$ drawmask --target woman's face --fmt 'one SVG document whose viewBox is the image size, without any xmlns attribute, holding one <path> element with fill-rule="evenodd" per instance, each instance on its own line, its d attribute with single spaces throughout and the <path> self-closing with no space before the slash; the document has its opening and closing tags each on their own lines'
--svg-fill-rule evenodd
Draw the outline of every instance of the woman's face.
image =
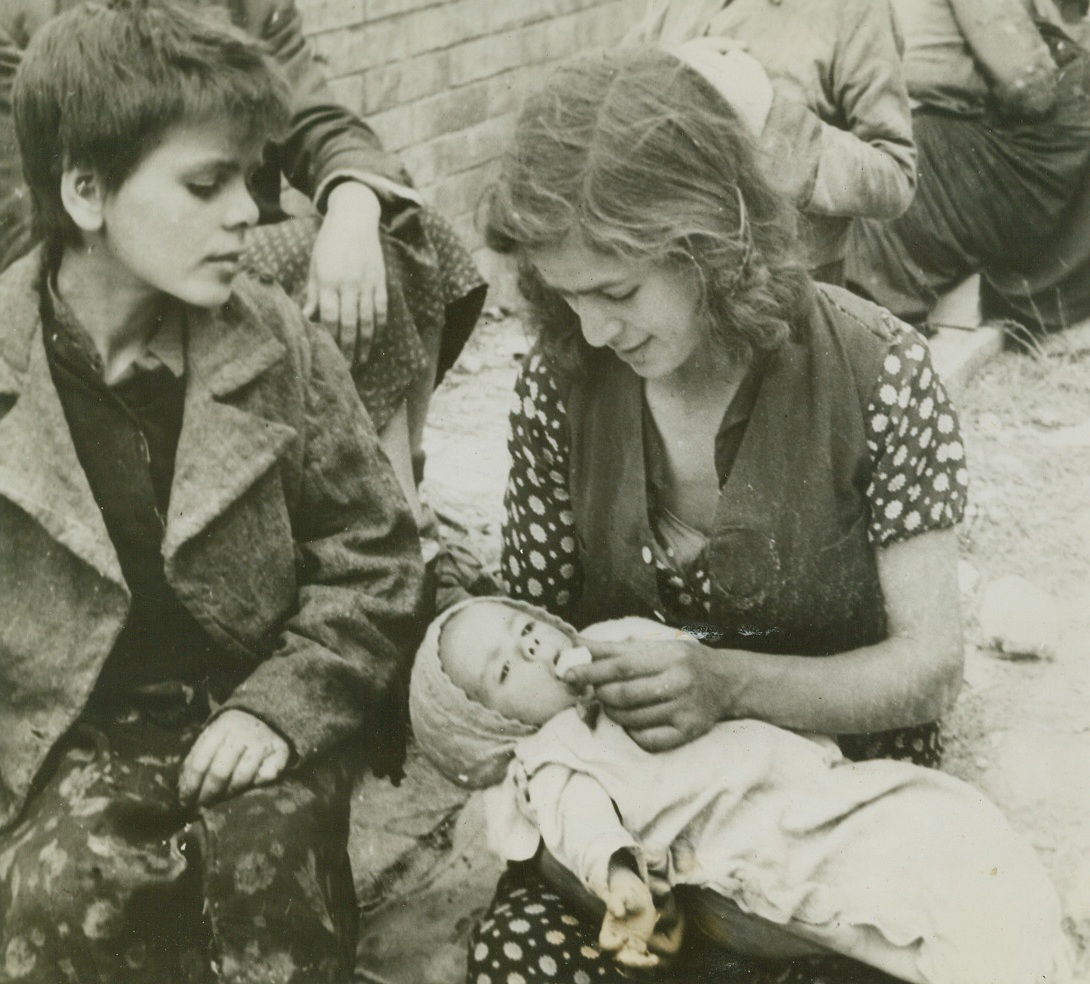
<svg viewBox="0 0 1090 984">
<path fill-rule="evenodd" d="M 710 352 L 711 338 L 701 314 L 701 292 L 695 268 L 640 261 L 592 250 L 577 236 L 570 236 L 558 245 L 530 252 L 528 257 L 547 286 L 559 294 L 578 316 L 584 338 L 592 347 L 608 347 L 638 375 L 646 380 L 663 379 L 698 365 Z"/>
</svg>

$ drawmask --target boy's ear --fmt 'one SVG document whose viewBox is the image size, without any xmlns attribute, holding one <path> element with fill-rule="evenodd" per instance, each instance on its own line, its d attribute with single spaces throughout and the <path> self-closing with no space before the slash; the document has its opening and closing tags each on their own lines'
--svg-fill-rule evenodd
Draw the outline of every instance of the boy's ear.
<svg viewBox="0 0 1090 984">
<path fill-rule="evenodd" d="M 93 170 L 81 165 L 70 165 L 62 172 L 60 188 L 61 200 L 64 208 L 78 228 L 86 233 L 100 231 L 104 220 L 103 207 L 105 198 L 100 180 Z"/>
</svg>

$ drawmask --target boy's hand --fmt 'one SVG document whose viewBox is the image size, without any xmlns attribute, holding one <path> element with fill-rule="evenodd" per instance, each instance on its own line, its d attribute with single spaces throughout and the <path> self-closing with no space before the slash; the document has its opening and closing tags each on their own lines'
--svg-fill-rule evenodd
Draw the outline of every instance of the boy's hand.
<svg viewBox="0 0 1090 984">
<path fill-rule="evenodd" d="M 660 959 L 648 950 L 648 943 L 653 933 L 658 917 L 650 889 L 639 874 L 622 864 L 611 865 L 608 894 L 605 900 L 606 910 L 599 936 L 599 945 L 603 951 L 614 953 L 617 962 L 629 967 L 654 967 Z"/>
<path fill-rule="evenodd" d="M 246 712 L 232 709 L 226 711 L 214 720 L 201 732 L 182 765 L 179 780 L 179 795 L 183 803 L 195 802 L 203 806 L 217 799 L 237 794 L 253 786 L 267 783 L 276 779 L 287 765 L 290 755 L 289 744 L 261 720 Z"/>
<path fill-rule="evenodd" d="M 350 366 L 354 368 L 366 362 L 375 330 L 385 322 L 387 311 L 386 271 L 379 234 L 380 204 L 376 194 L 364 184 L 350 180 L 336 185 L 329 194 L 326 214 L 319 230 L 312 253 L 303 309 L 306 317 L 312 318 L 317 314 L 324 327 L 333 335 Z"/>
</svg>

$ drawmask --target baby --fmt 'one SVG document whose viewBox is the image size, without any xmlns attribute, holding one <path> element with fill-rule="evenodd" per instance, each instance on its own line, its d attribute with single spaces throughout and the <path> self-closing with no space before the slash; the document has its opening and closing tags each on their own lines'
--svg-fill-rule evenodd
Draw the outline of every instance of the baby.
<svg viewBox="0 0 1090 984">
<path fill-rule="evenodd" d="M 929 984 L 1060 982 L 1068 979 L 1068 956 L 1056 894 L 1036 854 L 983 795 L 955 777 L 896 760 L 849 762 L 829 737 L 802 735 L 755 720 L 725 721 L 679 749 L 649 754 L 561 678 L 568 664 L 580 656 L 575 629 L 536 607 L 510 600 L 472 599 L 445 612 L 431 624 L 414 663 L 410 700 L 413 731 L 422 750 L 449 779 L 471 788 L 487 787 L 490 843 L 508 861 L 532 859 L 541 844 L 606 905 L 599 944 L 622 964 L 648 966 L 678 947 L 680 930 L 656 934 L 655 886 L 685 887 L 686 906 L 701 931 L 737 950 L 768 958 L 836 951 L 908 981 Z M 582 636 L 623 641 L 680 633 L 642 618 L 592 625 Z M 728 933 L 732 911 L 769 930 L 743 945 Z"/>
</svg>

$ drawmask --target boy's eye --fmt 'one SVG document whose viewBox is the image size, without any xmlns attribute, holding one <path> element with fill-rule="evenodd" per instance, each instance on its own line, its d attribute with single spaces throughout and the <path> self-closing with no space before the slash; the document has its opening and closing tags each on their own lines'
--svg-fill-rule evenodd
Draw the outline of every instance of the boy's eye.
<svg viewBox="0 0 1090 984">
<path fill-rule="evenodd" d="M 503 683 L 506 679 L 510 671 L 511 665 L 510 661 L 506 661 L 502 667 L 499 676 L 499 683 Z"/>
<path fill-rule="evenodd" d="M 520 631 L 520 636 L 524 637 L 528 635 L 532 632 L 533 628 L 533 623 L 528 621 L 523 626 Z"/>
</svg>

